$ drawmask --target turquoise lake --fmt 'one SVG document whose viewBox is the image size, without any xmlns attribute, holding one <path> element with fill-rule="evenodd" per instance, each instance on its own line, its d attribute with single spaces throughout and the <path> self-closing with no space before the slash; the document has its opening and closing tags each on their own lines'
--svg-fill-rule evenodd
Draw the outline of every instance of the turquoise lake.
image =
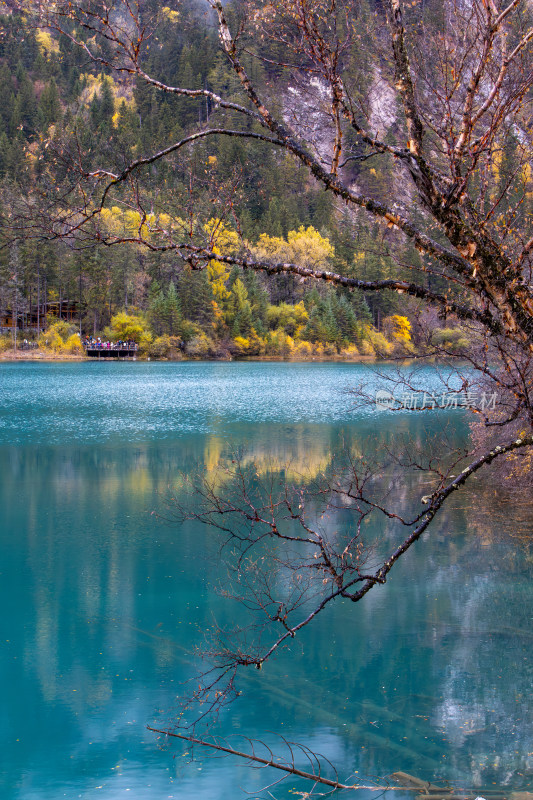
<svg viewBox="0 0 533 800">
<path fill-rule="evenodd" d="M 55 800 L 59 798 L 157 800 L 169 799 L 228 800 L 267 795 L 259 790 L 275 778 L 228 758 L 214 759 L 201 752 L 190 765 L 183 747 L 157 739 L 145 726 L 172 724 L 185 683 L 198 673 L 195 649 L 206 631 L 231 622 L 235 609 L 218 594 L 217 540 L 213 532 L 190 521 L 182 526 L 164 521 L 169 496 L 180 496 L 182 475 L 212 470 L 238 448 L 261 469 L 274 462 L 285 466 L 288 481 L 323 471 L 342 448 L 383 448 L 406 434 L 415 441 L 446 427 L 454 445 L 466 444 L 468 427 L 465 411 L 438 412 L 432 416 L 357 407 L 347 389 L 364 382 L 369 392 L 380 383 L 367 365 L 258 363 L 32 363 L 0 364 L 0 797 L 4 800 Z M 360 603 L 331 606 L 278 658 L 242 676 L 242 696 L 219 718 L 218 732 L 260 738 L 277 748 L 276 732 L 322 753 L 336 765 L 340 780 L 369 780 L 401 770 L 427 780 L 476 789 L 533 790 L 533 553 L 530 508 L 505 505 L 497 487 L 481 483 L 458 493 L 437 523 L 394 569 L 386 585 L 377 587 Z M 277 799 L 294 797 L 306 784 L 293 778 L 271 791 Z M 431 389 L 439 377 L 430 366 L 418 376 Z M 404 488 L 416 498 L 424 494 L 423 477 Z M 343 797 L 371 798 L 380 794 L 346 792 Z M 390 799 L 410 796 L 397 791 Z"/>
</svg>

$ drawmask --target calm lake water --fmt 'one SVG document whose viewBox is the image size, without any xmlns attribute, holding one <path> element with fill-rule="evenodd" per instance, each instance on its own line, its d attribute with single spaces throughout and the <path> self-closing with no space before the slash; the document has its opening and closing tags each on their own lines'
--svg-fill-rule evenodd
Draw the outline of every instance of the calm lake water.
<svg viewBox="0 0 533 800">
<path fill-rule="evenodd" d="M 455 443 L 465 442 L 468 430 L 463 411 L 440 412 L 432 418 L 353 407 L 353 398 L 342 390 L 362 382 L 378 382 L 364 365 L 244 363 L 54 364 L 0 364 L 0 693 L 0 796 L 5 800 L 197 798 L 201 800 L 235 800 L 257 792 L 271 777 L 229 759 L 203 759 L 190 765 L 182 747 L 162 745 L 145 726 L 171 722 L 184 682 L 196 674 L 194 648 L 216 621 L 225 625 L 233 613 L 214 589 L 218 578 L 213 533 L 197 525 L 163 524 L 167 496 L 181 492 L 179 475 L 198 469 L 210 471 L 237 447 L 261 469 L 274 462 L 287 464 L 287 476 L 319 474 L 339 449 L 373 446 L 407 433 L 415 439 L 447 422 Z M 221 719 L 219 731 L 260 737 L 275 746 L 275 731 L 323 753 L 337 765 L 340 779 L 385 776 L 400 769 L 432 781 L 444 779 L 465 787 L 533 789 L 533 714 L 530 701 L 533 678 L 533 551 L 522 536 L 532 528 L 528 512 L 502 507 L 493 490 L 459 493 L 439 523 L 398 566 L 388 582 L 355 607 L 340 604 L 323 614 L 281 657 L 242 677 L 242 696 Z M 293 778 L 275 791 L 275 797 L 290 797 L 304 785 Z M 428 385 L 436 380 L 436 372 L 428 368 L 420 377 Z"/>
</svg>

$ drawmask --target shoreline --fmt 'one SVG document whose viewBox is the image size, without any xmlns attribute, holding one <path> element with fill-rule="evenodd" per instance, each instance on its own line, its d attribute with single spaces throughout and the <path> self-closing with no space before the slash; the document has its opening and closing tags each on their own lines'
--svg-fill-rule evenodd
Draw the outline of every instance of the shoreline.
<svg viewBox="0 0 533 800">
<path fill-rule="evenodd" d="M 128 362 L 142 363 L 151 362 L 171 362 L 175 363 L 200 361 L 223 362 L 283 362 L 348 363 L 374 363 L 380 360 L 373 356 L 359 354 L 354 357 L 347 357 L 340 355 L 299 357 L 267 356 L 248 356 L 237 358 L 195 358 L 184 356 L 177 358 L 158 358 L 142 356 L 138 356 L 134 359 L 130 358 L 121 359 L 110 357 L 97 358 L 70 354 L 56 354 L 43 351 L 34 351 L 30 354 L 26 351 L 18 351 L 10 350 L 0 353 L 0 362 L 6 363 L 23 361 L 28 362 L 119 362 L 123 363 Z"/>
</svg>

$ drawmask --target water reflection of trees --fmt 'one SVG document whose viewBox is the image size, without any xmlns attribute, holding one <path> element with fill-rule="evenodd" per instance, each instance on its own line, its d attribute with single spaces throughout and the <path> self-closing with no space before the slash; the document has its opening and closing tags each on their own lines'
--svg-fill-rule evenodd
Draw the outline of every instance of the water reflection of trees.
<svg viewBox="0 0 533 800">
<path fill-rule="evenodd" d="M 312 636 L 303 637 L 301 654 L 261 677 L 265 703 L 276 696 L 281 723 L 290 703 L 296 720 L 304 728 L 310 720 L 335 734 L 363 769 L 374 774 L 384 762 L 432 777 L 441 761 L 443 775 L 472 774 L 478 784 L 514 782 L 531 767 L 531 717 L 526 708 L 531 676 L 527 577 L 531 574 L 530 543 L 517 541 L 518 527 L 508 531 L 497 514 L 499 498 L 481 484 L 475 492 L 460 494 L 422 548 L 412 552 L 398 577 L 357 610 L 330 614 L 319 621 Z M 211 544 L 192 523 L 177 531 L 162 527 L 150 512 L 162 505 L 179 472 L 195 467 L 213 472 L 233 450 L 229 442 L 215 434 L 199 440 L 156 446 L 148 444 L 128 448 L 63 451 L 53 448 L 13 456 L 4 470 L 0 493 L 4 501 L 25 486 L 24 526 L 26 540 L 14 539 L 12 549 L 29 548 L 27 565 L 35 588 L 31 604 L 35 609 L 34 625 L 24 631 L 24 669 L 34 673 L 46 704 L 59 704 L 81 720 L 86 709 L 107 710 L 114 719 L 125 713 L 130 664 L 143 661 L 143 676 L 164 675 L 172 668 L 187 677 L 194 669 L 185 656 L 200 630 L 210 628 L 214 611 L 222 625 L 231 617 L 215 594 L 208 594 L 190 559 L 200 546 L 207 555 Z M 245 439 L 244 463 L 264 476 L 276 466 L 286 480 L 306 483 L 335 471 L 342 448 L 356 456 L 369 429 L 326 430 L 300 425 L 290 437 L 282 426 Z M 332 534 L 345 536 L 349 509 L 343 509 L 323 521 Z M 400 488 L 386 486 L 390 492 L 401 491 L 403 502 L 426 491 L 416 476 Z M 155 702 L 143 695 L 141 715 L 150 718 Z M 21 699 L 21 713 L 31 713 L 32 697 Z M 379 530 L 380 541 L 395 535 L 392 527 Z M 524 506 L 524 532 L 531 531 L 531 518 Z M 93 670 L 94 657 L 101 653 L 103 669 Z M 421 441 L 424 432 L 410 430 L 411 439 Z M 201 597 L 195 609 L 187 607 L 191 597 Z M 419 577 L 432 574 L 430 589 Z M 378 447 L 387 441 L 374 433 Z"/>
<path fill-rule="evenodd" d="M 358 679 L 372 671 L 383 685 L 383 709 L 362 705 L 348 723 L 337 710 L 342 733 L 352 733 L 375 750 L 381 748 L 384 762 L 393 752 L 413 769 L 423 769 L 426 778 L 462 776 L 466 786 L 474 779 L 477 785 L 517 783 L 529 763 L 527 754 L 531 749 L 528 720 L 512 713 L 516 699 L 492 672 L 509 670 L 509 661 L 520 674 L 515 684 L 527 687 L 527 670 L 522 670 L 524 630 L 506 623 L 498 605 L 501 592 L 509 609 L 520 603 L 514 586 L 508 585 L 509 580 L 520 580 L 531 572 L 527 549 L 518 550 L 501 531 L 489 538 L 476 528 L 480 519 L 471 513 L 473 501 L 481 504 L 485 518 L 494 509 L 489 488 L 479 481 L 477 489 L 466 492 L 448 507 L 431 533 L 432 547 L 409 554 L 409 574 L 420 576 L 415 585 L 416 596 L 400 585 L 400 596 L 385 604 L 389 618 L 377 619 L 386 589 L 368 597 L 366 610 L 375 616 L 368 631 L 362 623 L 363 612 L 350 622 L 357 640 L 349 665 L 344 671 L 339 663 L 337 640 L 331 644 L 332 617 L 328 615 L 329 633 L 305 641 L 305 658 L 325 666 L 335 660 L 335 677 L 328 679 L 328 699 L 344 709 L 357 707 Z M 262 479 L 287 481 L 287 474 L 261 455 L 255 460 L 253 452 L 232 461 L 239 466 L 226 468 L 221 457 L 216 480 L 199 495 L 216 505 L 221 496 L 223 513 L 240 512 L 233 493 L 237 484 L 246 485 L 246 502 L 259 521 L 254 490 Z M 286 560 L 279 553 L 279 542 L 269 544 L 270 561 L 262 549 L 260 559 L 267 558 L 269 583 L 253 578 L 254 598 L 243 595 L 248 609 L 265 610 L 284 593 L 288 581 Z M 376 483 L 393 506 L 408 506 L 419 498 L 428 474 L 413 472 L 408 479 L 397 483 L 392 463 L 386 461 Z M 322 498 L 315 496 L 316 515 L 320 517 L 321 531 L 338 540 L 340 549 L 353 533 L 353 519 L 347 515 L 358 503 L 342 502 L 323 513 Z M 342 474 L 341 449 L 337 444 L 326 466 L 307 476 L 294 473 L 294 478 L 312 487 L 314 479 L 332 480 Z M 366 532 L 379 549 L 397 536 L 395 519 Z M 398 636 L 415 607 L 420 614 L 408 645 Z M 427 447 L 427 431 L 417 430 L 408 438 L 408 448 Z M 428 688 L 425 707 L 420 701 L 420 674 L 428 675 L 438 694 Z M 344 455 L 358 458 L 363 449 L 360 440 L 344 441 Z M 261 663 L 261 656 L 247 655 L 238 648 L 234 657 L 241 663 Z M 377 718 L 371 724 L 384 727 L 379 733 L 358 726 L 359 719 L 368 726 L 368 712 Z M 233 520 L 220 530 L 232 532 L 231 545 L 242 520 Z M 212 523 L 209 508 L 188 518 Z M 387 450 L 386 437 L 375 436 L 375 450 Z M 330 686 L 341 675 L 343 684 L 335 699 Z M 406 692 L 405 676 L 417 676 L 416 681 Z M 401 721 L 389 706 L 401 702 Z M 211 657 L 225 659 L 224 650 L 211 651 Z M 265 601 L 258 600 L 257 586 L 265 588 Z M 511 643 L 503 653 L 499 650 L 502 637 Z M 332 722 L 325 710 L 319 711 L 325 722 Z M 237 547 L 240 575 L 245 570 Z M 374 697 L 380 691 L 375 685 L 369 694 Z M 324 656 L 324 641 L 330 650 L 329 656 Z M 402 684 L 398 686 L 398 669 L 402 673 Z M 304 692 L 312 689 L 304 678 Z M 410 747 L 401 743 L 409 738 Z"/>
</svg>

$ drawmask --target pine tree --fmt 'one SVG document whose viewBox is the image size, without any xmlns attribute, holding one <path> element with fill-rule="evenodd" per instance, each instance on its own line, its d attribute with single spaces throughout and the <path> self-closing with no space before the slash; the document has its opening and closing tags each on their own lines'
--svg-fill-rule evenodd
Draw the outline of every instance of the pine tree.
<svg viewBox="0 0 533 800">
<path fill-rule="evenodd" d="M 38 116 L 41 129 L 46 130 L 52 124 L 61 120 L 61 107 L 58 89 L 55 80 L 53 79 L 43 91 L 40 99 Z"/>
<path fill-rule="evenodd" d="M 2 121 L 4 130 L 8 132 L 11 119 L 12 111 L 15 98 L 11 73 L 8 65 L 4 63 L 0 67 L 0 117 Z"/>
<path fill-rule="evenodd" d="M 112 125 L 112 119 L 114 114 L 115 106 L 111 80 L 110 77 L 102 76 L 102 84 L 99 107 L 100 125 L 107 133 Z"/>
<path fill-rule="evenodd" d="M 182 313 L 184 318 L 204 326 L 211 326 L 214 320 L 213 295 L 206 271 L 194 271 L 187 267 L 177 277 L 176 288 Z"/>
<path fill-rule="evenodd" d="M 33 85 L 22 65 L 20 63 L 17 72 L 18 94 L 21 110 L 21 118 L 26 138 L 32 138 L 35 133 L 37 122 L 37 103 L 34 90 Z"/>
<path fill-rule="evenodd" d="M 3 178 L 7 173 L 10 163 L 10 146 L 9 141 L 5 133 L 1 131 L 0 136 L 0 178 Z"/>
</svg>

